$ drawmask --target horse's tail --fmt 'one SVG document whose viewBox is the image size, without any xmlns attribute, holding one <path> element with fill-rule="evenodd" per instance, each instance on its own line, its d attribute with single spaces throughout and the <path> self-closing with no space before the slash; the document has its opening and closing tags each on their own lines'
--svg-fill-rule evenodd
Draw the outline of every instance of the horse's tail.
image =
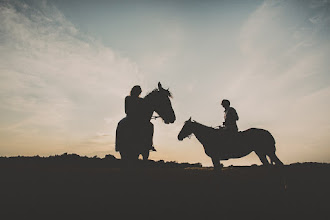
<svg viewBox="0 0 330 220">
<path fill-rule="evenodd" d="M 116 130 L 116 136 L 115 145 L 115 149 L 117 152 L 121 150 L 122 150 L 124 143 L 123 143 L 125 139 L 124 134 L 126 133 L 123 131 L 125 128 L 127 123 L 127 119 L 126 117 L 124 118 L 118 122 Z"/>
</svg>

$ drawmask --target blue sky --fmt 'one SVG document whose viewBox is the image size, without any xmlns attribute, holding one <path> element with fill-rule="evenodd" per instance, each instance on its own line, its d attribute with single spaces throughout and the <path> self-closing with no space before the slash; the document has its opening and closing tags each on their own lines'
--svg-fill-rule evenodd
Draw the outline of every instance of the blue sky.
<svg viewBox="0 0 330 220">
<path fill-rule="evenodd" d="M 89 156 L 111 154 L 120 157 L 114 150 L 114 135 L 117 122 L 124 116 L 124 99 L 134 84 L 142 85 L 143 95 L 157 87 L 158 80 L 174 94 L 172 102 L 178 120 L 171 126 L 155 120 L 155 145 L 158 151 L 151 154 L 151 159 L 160 159 L 184 162 L 201 162 L 205 165 L 211 165 L 211 161 L 204 153 L 201 145 L 194 138 L 178 142 L 176 137 L 184 122 L 190 117 L 206 125 L 215 126 L 222 124 L 223 110 L 220 103 L 223 98 L 229 99 L 240 116 L 238 124 L 240 130 L 257 127 L 269 130 L 276 138 L 278 156 L 286 163 L 309 161 L 330 162 L 329 137 L 330 128 L 329 105 L 330 92 L 329 83 L 330 79 L 329 68 L 330 42 L 329 38 L 330 16 L 329 1 L 67 1 L 52 0 L 46 1 L 0 1 L 0 136 L 1 140 L 0 154 L 4 156 L 19 155 L 52 155 L 66 152 Z M 238 165 L 261 164 L 253 153 L 247 157 L 226 161 L 225 165 Z"/>
</svg>

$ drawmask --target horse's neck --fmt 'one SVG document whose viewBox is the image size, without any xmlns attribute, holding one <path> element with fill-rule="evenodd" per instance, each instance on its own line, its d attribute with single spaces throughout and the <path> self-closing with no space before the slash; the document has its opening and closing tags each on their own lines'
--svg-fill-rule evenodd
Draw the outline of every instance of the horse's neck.
<svg viewBox="0 0 330 220">
<path fill-rule="evenodd" d="M 196 137 L 203 146 L 207 141 L 208 139 L 208 136 L 207 138 L 208 131 L 210 128 L 199 123 L 195 122 L 194 123 L 194 130 L 193 132 Z"/>
<path fill-rule="evenodd" d="M 153 103 L 153 99 L 151 95 L 146 95 L 148 96 L 144 97 L 145 105 L 145 115 L 146 119 L 150 121 L 154 111 L 155 110 L 153 106 L 154 106 Z"/>
<path fill-rule="evenodd" d="M 152 108 L 148 108 L 150 109 L 147 109 L 146 114 L 145 113 L 146 117 L 146 118 L 149 122 L 151 120 L 154 110 Z"/>
</svg>

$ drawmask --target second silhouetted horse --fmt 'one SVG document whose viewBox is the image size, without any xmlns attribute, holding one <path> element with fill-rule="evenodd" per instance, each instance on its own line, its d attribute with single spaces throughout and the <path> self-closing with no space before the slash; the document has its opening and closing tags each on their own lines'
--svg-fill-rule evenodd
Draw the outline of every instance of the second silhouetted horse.
<svg viewBox="0 0 330 220">
<path fill-rule="evenodd" d="M 283 165 L 283 164 L 276 155 L 275 140 L 268 130 L 253 128 L 234 134 L 228 134 L 221 129 L 217 129 L 203 125 L 190 119 L 186 121 L 178 136 L 178 140 L 182 140 L 192 134 L 194 134 L 199 141 L 203 146 L 206 154 L 211 158 L 215 169 L 221 169 L 220 160 L 227 160 L 231 158 L 239 158 L 245 156 L 254 151 L 264 165 L 270 165 L 266 157 L 267 155 L 275 165 Z"/>
</svg>

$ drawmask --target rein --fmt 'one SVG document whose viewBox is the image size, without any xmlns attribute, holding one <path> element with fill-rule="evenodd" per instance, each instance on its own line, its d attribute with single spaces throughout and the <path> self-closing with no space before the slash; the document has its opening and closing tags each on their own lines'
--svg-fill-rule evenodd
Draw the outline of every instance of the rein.
<svg viewBox="0 0 330 220">
<path fill-rule="evenodd" d="M 157 115 L 156 116 L 152 116 L 151 119 L 155 119 L 156 121 L 156 119 L 162 117 Z"/>
<path fill-rule="evenodd" d="M 220 124 L 219 126 L 211 127 L 209 128 L 218 129 L 219 129 L 223 128 Z M 197 136 L 192 133 L 186 137 L 190 138 L 189 139 L 193 136 L 195 136 L 195 137 Z M 203 125 L 193 120 L 193 121 L 191 122 L 196 123 L 201 125 Z"/>
<path fill-rule="evenodd" d="M 186 137 L 190 138 L 188 139 L 191 139 L 192 136 L 196 136 L 192 133 Z"/>
</svg>

